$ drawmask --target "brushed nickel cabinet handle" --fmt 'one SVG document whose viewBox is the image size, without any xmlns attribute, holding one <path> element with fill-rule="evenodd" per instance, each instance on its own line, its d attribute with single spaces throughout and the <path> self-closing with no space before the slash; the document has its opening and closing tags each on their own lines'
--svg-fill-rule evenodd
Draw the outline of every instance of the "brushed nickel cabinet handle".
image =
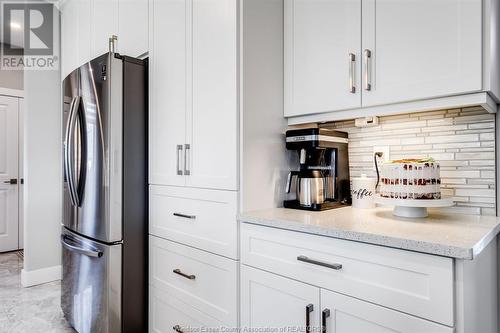
<svg viewBox="0 0 500 333">
<path fill-rule="evenodd" d="M 179 275 L 190 280 L 194 280 L 196 277 L 197 276 L 193 275 L 183 273 L 180 269 L 174 269 L 173 272 L 174 273 Z"/>
<path fill-rule="evenodd" d="M 354 94 L 355 92 L 356 94 L 356 89 L 354 79 L 355 81 L 354 75 L 355 77 L 355 69 L 356 59 L 355 54 L 351 53 L 349 53 L 349 91 Z"/>
<path fill-rule="evenodd" d="M 185 150 L 184 155 L 184 174 L 186 175 L 190 175 L 190 155 L 189 157 L 191 146 L 190 148 L 190 144 L 185 144 L 184 146 Z"/>
<path fill-rule="evenodd" d="M 182 157 L 181 156 L 183 148 L 183 145 L 178 145 L 176 146 L 177 152 L 177 164 L 176 162 L 177 175 L 183 175 L 183 172 L 181 168 L 180 163 Z"/>
<path fill-rule="evenodd" d="M 338 270 L 342 269 L 342 264 L 334 263 L 328 263 L 312 259 L 311 259 L 306 256 L 301 256 L 303 255 L 297 257 L 298 262 L 299 261 L 308 263 L 329 268 L 336 270 Z"/>
<path fill-rule="evenodd" d="M 365 60 L 365 71 L 364 75 L 365 79 L 365 90 L 368 91 L 372 90 L 371 79 L 372 63 L 371 65 L 372 59 L 372 54 L 371 50 L 367 49 L 364 50 Z"/>
</svg>

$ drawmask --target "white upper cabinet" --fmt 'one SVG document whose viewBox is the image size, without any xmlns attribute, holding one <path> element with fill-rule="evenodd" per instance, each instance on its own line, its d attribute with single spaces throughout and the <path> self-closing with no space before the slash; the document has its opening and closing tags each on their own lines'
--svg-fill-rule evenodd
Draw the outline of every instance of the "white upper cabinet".
<svg viewBox="0 0 500 333">
<path fill-rule="evenodd" d="M 148 52 L 148 0 L 92 0 L 93 5 L 92 8 L 92 56 L 96 57 L 109 51 L 109 38 L 114 35 L 118 36 L 115 44 L 115 51 L 123 55 L 137 57 Z"/>
<path fill-rule="evenodd" d="M 361 0 L 284 0 L 285 20 L 285 116 L 290 116 L 323 112 L 342 109 L 356 108 L 361 106 Z"/>
<path fill-rule="evenodd" d="M 382 0 L 363 0 L 363 52 L 371 53 L 371 58 L 364 54 L 363 69 L 363 106 L 369 106 L 473 92 L 482 90 L 482 43 L 481 0 L 410 0 L 404 1 Z"/>
<path fill-rule="evenodd" d="M 118 38 L 115 50 L 120 54 L 136 57 L 148 53 L 148 0 L 65 0 L 61 8 L 61 45 L 62 75 L 63 79 L 72 71 L 88 61 L 109 51 L 109 38 L 115 34 Z"/>
<path fill-rule="evenodd" d="M 134 57 L 138 57 L 148 52 L 148 0 L 119 0 L 118 17 L 118 35 L 117 50 L 122 54 Z"/>
<path fill-rule="evenodd" d="M 238 143 L 237 38 L 237 2 L 233 0 L 154 0 L 149 3 L 152 20 L 150 35 L 151 58 L 150 73 L 151 100 L 150 111 L 150 183 L 158 185 L 172 185 L 214 189 L 237 190 Z"/>
<path fill-rule="evenodd" d="M 109 38 L 114 35 L 118 35 L 118 25 L 119 17 L 118 19 L 119 0 L 93 0 L 92 13 L 92 54 L 94 58 L 105 53 L 109 52 Z"/>
<path fill-rule="evenodd" d="M 290 123 L 330 120 L 323 117 L 296 117 L 332 112 L 332 119 L 344 119 L 383 113 L 377 106 L 420 101 L 479 92 L 497 94 L 498 62 L 495 52 L 498 48 L 497 43 L 493 41 L 494 15 L 483 15 L 484 6 L 492 6 L 491 1 L 473 0 L 412 0 L 404 1 L 382 0 L 285 0 L 285 117 L 294 117 Z M 424 106 L 432 109 L 432 105 L 428 103 Z M 371 109 L 366 114 L 360 111 Z M 408 106 L 402 111 L 408 112 Z"/>
<path fill-rule="evenodd" d="M 78 67 L 91 59 L 91 46 L 92 34 L 91 23 L 92 9 L 91 2 L 87 0 L 69 0 L 64 2 L 61 8 L 61 61 L 62 65 L 61 72 L 62 79 Z"/>
</svg>

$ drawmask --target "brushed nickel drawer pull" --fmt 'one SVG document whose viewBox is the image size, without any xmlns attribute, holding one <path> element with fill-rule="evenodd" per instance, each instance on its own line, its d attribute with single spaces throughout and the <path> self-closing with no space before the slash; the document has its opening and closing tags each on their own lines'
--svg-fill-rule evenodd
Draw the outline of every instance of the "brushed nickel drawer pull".
<svg viewBox="0 0 500 333">
<path fill-rule="evenodd" d="M 297 257 L 297 260 L 300 261 L 308 263 L 325 267 L 330 268 L 336 270 L 341 270 L 342 268 L 342 264 L 334 263 L 328 263 L 312 259 L 302 255 Z"/>
<path fill-rule="evenodd" d="M 194 215 L 190 215 L 179 213 L 173 213 L 174 216 L 190 219 L 196 219 L 196 216 Z"/>
<path fill-rule="evenodd" d="M 179 269 L 174 269 L 173 272 L 174 273 L 179 275 L 190 280 L 193 280 L 197 277 L 194 275 L 189 275 L 184 273 Z"/>
</svg>

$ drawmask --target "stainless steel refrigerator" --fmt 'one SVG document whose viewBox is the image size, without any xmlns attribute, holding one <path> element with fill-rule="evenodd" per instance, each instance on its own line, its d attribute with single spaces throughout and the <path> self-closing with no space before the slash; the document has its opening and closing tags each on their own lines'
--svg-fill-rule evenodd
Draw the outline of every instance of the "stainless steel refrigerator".
<svg viewBox="0 0 500 333">
<path fill-rule="evenodd" d="M 63 267 L 61 305 L 64 315 L 78 333 L 147 332 L 147 137 L 147 61 L 110 53 L 101 56 L 81 66 L 66 77 L 63 84 L 63 151 L 64 169 L 62 245 L 62 263 Z"/>
</svg>

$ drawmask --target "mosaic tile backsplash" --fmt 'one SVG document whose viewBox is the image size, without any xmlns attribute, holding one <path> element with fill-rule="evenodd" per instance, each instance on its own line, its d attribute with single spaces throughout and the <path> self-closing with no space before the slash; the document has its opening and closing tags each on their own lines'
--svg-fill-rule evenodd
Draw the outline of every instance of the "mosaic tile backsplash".
<svg viewBox="0 0 500 333">
<path fill-rule="evenodd" d="M 324 124 L 323 127 L 341 130 L 349 133 L 349 153 L 351 177 L 357 177 L 363 173 L 375 177 L 373 158 L 374 147 L 390 147 L 390 159 L 434 157 L 440 164 L 442 183 L 441 191 L 443 196 L 452 196 L 457 206 L 446 210 L 468 214 L 495 215 L 495 117 L 480 107 L 468 107 L 470 108 L 435 111 L 380 117 L 378 126 L 363 128 L 354 127 L 354 120 Z"/>
</svg>

